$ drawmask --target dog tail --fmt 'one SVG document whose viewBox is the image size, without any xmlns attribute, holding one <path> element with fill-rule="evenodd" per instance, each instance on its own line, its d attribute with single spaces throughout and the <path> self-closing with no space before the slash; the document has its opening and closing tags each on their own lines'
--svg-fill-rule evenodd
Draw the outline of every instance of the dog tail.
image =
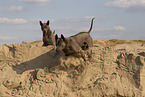
<svg viewBox="0 0 145 97">
<path fill-rule="evenodd" d="M 88 32 L 89 34 L 91 32 L 93 24 L 93 20 L 96 18 L 93 18 L 91 22 L 91 26 Z"/>
</svg>

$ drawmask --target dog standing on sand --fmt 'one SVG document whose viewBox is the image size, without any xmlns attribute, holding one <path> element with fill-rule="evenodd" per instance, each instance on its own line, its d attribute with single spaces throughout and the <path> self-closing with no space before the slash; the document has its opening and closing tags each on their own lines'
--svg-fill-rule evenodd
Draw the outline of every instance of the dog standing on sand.
<svg viewBox="0 0 145 97">
<path fill-rule="evenodd" d="M 55 50 L 56 48 L 55 35 L 54 36 L 55 32 L 55 30 L 52 34 L 52 30 L 51 32 L 49 25 L 49 21 L 48 19 L 47 23 L 42 23 L 40 20 L 39 22 L 41 26 L 41 29 L 43 33 L 43 46 L 53 45 L 54 47 Z"/>
<path fill-rule="evenodd" d="M 88 48 L 93 46 L 93 40 L 90 35 L 91 29 L 92 31 L 93 21 L 95 18 L 93 18 L 91 22 L 91 26 L 88 32 L 81 32 L 73 36 L 71 36 L 67 38 L 65 38 L 61 33 L 61 38 L 58 38 L 57 33 L 55 37 L 56 45 L 57 46 L 56 49 L 57 52 L 63 51 L 67 57 L 68 56 L 76 53 L 80 53 L 83 59 L 86 60 L 85 57 L 84 51 L 83 51 L 82 47 L 84 44 L 87 45 L 87 49 Z"/>
</svg>

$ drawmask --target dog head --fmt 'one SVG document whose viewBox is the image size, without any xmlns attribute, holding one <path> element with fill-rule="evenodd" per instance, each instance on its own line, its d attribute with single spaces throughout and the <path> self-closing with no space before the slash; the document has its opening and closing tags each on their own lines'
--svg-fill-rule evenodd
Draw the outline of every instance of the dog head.
<svg viewBox="0 0 145 97">
<path fill-rule="evenodd" d="M 61 38 L 58 38 L 57 33 L 55 36 L 56 44 L 56 48 L 57 46 L 56 51 L 58 52 L 62 51 L 64 48 L 65 50 L 65 48 L 67 44 L 67 42 L 64 36 L 61 34 Z"/>
<path fill-rule="evenodd" d="M 39 21 L 41 28 L 41 29 L 43 33 L 43 46 L 48 46 L 49 44 L 49 37 L 51 34 L 52 33 L 49 26 L 49 21 L 48 19 L 47 23 L 43 23 L 40 21 Z"/>
</svg>

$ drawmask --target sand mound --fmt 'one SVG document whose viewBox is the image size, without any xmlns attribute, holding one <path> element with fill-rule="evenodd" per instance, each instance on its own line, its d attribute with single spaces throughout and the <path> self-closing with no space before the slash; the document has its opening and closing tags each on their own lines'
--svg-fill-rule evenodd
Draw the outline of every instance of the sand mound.
<svg viewBox="0 0 145 97">
<path fill-rule="evenodd" d="M 126 43 L 115 45 L 110 45 L 110 41 L 105 40 L 105 41 L 98 40 L 91 49 L 92 53 L 91 57 L 87 58 L 86 62 L 80 57 L 75 57 L 71 56 L 66 58 L 62 52 L 54 57 L 55 51 L 52 50 L 53 46 L 46 47 L 42 47 L 42 42 L 34 43 L 26 43 L 24 42 L 19 44 L 3 45 L 0 46 L 0 91 L 0 96 L 12 96 L 21 97 L 19 96 L 27 97 L 25 96 L 34 97 L 97 97 L 101 96 L 112 97 L 124 96 L 137 97 L 141 97 L 145 96 L 145 66 L 144 68 L 145 60 L 145 46 L 141 44 L 134 43 L 126 44 Z"/>
</svg>

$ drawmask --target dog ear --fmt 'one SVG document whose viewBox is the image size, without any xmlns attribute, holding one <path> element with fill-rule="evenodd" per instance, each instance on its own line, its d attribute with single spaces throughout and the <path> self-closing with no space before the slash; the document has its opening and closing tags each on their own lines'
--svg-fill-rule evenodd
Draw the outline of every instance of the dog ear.
<svg viewBox="0 0 145 97">
<path fill-rule="evenodd" d="M 61 39 L 65 40 L 65 38 L 61 33 Z"/>
<path fill-rule="evenodd" d="M 39 22 L 42 27 L 43 24 L 40 20 Z"/>
<path fill-rule="evenodd" d="M 55 38 L 56 41 L 58 39 L 58 35 L 56 33 Z"/>
<path fill-rule="evenodd" d="M 57 45 L 58 36 L 56 33 L 55 38 L 55 39 Z"/>
<path fill-rule="evenodd" d="M 49 19 L 46 24 L 47 25 L 49 25 Z"/>
</svg>

